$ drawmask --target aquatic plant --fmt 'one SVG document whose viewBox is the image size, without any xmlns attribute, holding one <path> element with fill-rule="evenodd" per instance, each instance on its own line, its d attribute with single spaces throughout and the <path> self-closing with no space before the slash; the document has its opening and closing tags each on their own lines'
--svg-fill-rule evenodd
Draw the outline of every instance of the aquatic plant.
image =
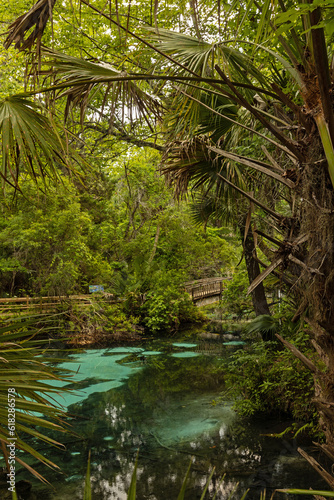
<svg viewBox="0 0 334 500">
<path fill-rule="evenodd" d="M 296 489 L 290 488 L 288 489 L 276 489 L 271 496 L 271 500 L 272 500 L 276 492 L 279 492 L 292 495 L 308 495 L 332 498 L 334 498 L 334 492 L 330 491 L 306 489 Z M 137 454 L 134 468 L 131 479 L 129 490 L 127 496 L 127 500 L 136 500 L 136 490 L 138 459 L 139 450 Z M 83 500 L 91 500 L 90 467 L 90 451 L 89 453 Z M 176 500 L 184 500 L 186 491 L 187 482 L 191 469 L 192 461 L 191 459 L 179 493 Z M 216 468 L 213 468 L 204 487 L 200 500 L 204 500 L 212 478 Z M 219 482 L 218 486 L 212 500 L 216 499 L 219 489 L 225 478 L 225 474 Z M 266 490 L 260 492 L 259 496 L 259 500 L 266 500 Z M 241 495 L 240 500 L 245 500 L 249 490 L 247 490 Z M 234 492 L 232 492 L 228 500 L 231 498 Z"/>
<path fill-rule="evenodd" d="M 136 500 L 136 478 L 138 462 L 138 452 L 137 455 L 134 469 L 132 474 L 130 486 L 128 493 L 127 500 Z M 181 489 L 176 500 L 184 500 L 187 484 L 188 479 L 191 469 L 192 463 L 191 459 L 184 479 L 182 484 Z M 204 500 L 207 491 L 216 468 L 213 468 L 205 485 L 201 496 L 199 500 Z M 215 500 L 218 493 L 218 488 L 217 490 L 212 500 Z M 240 500 L 244 500 L 245 497 L 247 493 L 247 491 L 241 498 Z M 222 482 L 223 482 L 225 475 L 219 483 L 219 487 Z"/>
<path fill-rule="evenodd" d="M 91 451 L 89 450 L 88 460 L 87 464 L 87 468 L 85 480 L 85 484 L 84 495 L 83 500 L 91 500 L 92 497 L 91 492 L 90 472 L 90 465 Z"/>
</svg>

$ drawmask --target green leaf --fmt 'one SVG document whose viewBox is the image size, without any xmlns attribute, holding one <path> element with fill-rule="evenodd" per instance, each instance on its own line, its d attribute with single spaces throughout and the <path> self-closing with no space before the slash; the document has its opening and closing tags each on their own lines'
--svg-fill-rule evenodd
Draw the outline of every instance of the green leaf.
<svg viewBox="0 0 334 500">
<path fill-rule="evenodd" d="M 206 492 L 207 492 L 210 482 L 215 471 L 215 467 L 214 467 L 208 479 L 204 489 L 201 497 L 200 500 L 204 500 Z"/>
<path fill-rule="evenodd" d="M 137 454 L 134 468 L 131 479 L 130 487 L 128 493 L 127 500 L 136 500 L 136 478 L 138 462 L 139 449 L 137 453 Z"/>
<path fill-rule="evenodd" d="M 184 500 L 184 496 L 186 491 L 186 485 L 190 472 L 192 463 L 192 459 L 189 464 L 187 472 L 185 477 L 179 494 L 177 498 L 177 500 Z"/>
<path fill-rule="evenodd" d="M 328 497 L 334 498 L 334 491 L 313 490 L 311 489 L 307 490 L 299 489 L 277 489 L 276 491 L 294 495 L 310 495 L 315 496 L 315 495 L 319 496 Z"/>
<path fill-rule="evenodd" d="M 0 101 L 0 136 L 2 144 L 2 161 L 0 171 L 0 175 L 4 181 L 18 188 L 18 180 L 21 170 L 26 170 L 35 181 L 39 176 L 43 179 L 47 175 L 55 180 L 59 178 L 56 162 L 70 168 L 65 146 L 53 129 L 49 120 L 42 112 L 42 107 L 35 102 L 31 101 L 24 95 L 12 95 Z"/>
<path fill-rule="evenodd" d="M 85 479 L 85 483 L 84 496 L 83 500 L 90 500 L 92 499 L 91 492 L 90 470 L 90 464 L 91 454 L 91 450 L 89 450 L 86 475 Z"/>
</svg>

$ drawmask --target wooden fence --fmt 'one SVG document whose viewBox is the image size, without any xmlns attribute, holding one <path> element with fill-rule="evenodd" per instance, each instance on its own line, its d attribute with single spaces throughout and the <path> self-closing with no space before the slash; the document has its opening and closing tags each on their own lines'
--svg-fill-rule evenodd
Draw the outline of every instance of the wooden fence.
<svg viewBox="0 0 334 500">
<path fill-rule="evenodd" d="M 56 312 L 62 304 L 63 306 L 75 304 L 80 304 L 80 307 L 89 307 L 91 304 L 92 295 L 72 295 L 68 296 L 58 296 L 36 297 L 6 298 L 0 298 L 0 317 L 1 319 L 28 314 L 51 312 Z"/>
<path fill-rule="evenodd" d="M 87 295 L 54 296 L 38 297 L 0 298 L 0 318 L 3 319 L 15 316 L 49 312 L 56 312 L 61 305 L 70 307 L 75 304 L 79 304 L 82 308 L 91 306 L 94 293 Z M 186 291 L 190 294 L 192 299 L 195 303 L 208 297 L 221 297 L 226 281 L 232 278 L 226 277 L 219 277 L 217 278 L 206 278 L 188 282 L 184 284 Z M 112 294 L 103 294 L 103 300 L 110 302 L 118 302 L 114 298 Z"/>
</svg>

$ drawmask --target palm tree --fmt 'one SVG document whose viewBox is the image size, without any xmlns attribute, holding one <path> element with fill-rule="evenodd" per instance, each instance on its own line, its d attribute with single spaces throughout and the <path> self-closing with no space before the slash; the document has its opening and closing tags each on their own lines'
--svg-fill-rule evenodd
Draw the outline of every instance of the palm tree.
<svg viewBox="0 0 334 500">
<path fill-rule="evenodd" d="M 69 431 L 66 421 L 66 414 L 53 398 L 54 394 L 59 393 L 59 381 L 68 380 L 68 373 L 51 367 L 45 354 L 45 349 L 50 343 L 49 339 L 40 338 L 42 333 L 53 331 L 52 319 L 41 315 L 40 316 L 21 318 L 4 322 L 0 328 L 0 353 L 1 357 L 0 370 L 1 385 L 0 392 L 0 441 L 8 472 L 14 470 L 15 474 L 14 456 L 17 463 L 26 468 L 42 482 L 48 482 L 36 469 L 27 463 L 19 453 L 23 451 L 31 455 L 45 465 L 59 471 L 57 465 L 37 451 L 29 442 L 27 436 L 42 440 L 51 446 L 64 447 L 61 443 L 48 436 L 48 430 L 64 433 Z M 12 485 L 15 492 L 15 480 Z"/>
<path fill-rule="evenodd" d="M 121 25 L 118 20 L 99 10 L 86 0 L 81 0 L 84 4 L 153 51 L 156 69 L 138 72 L 138 66 L 126 61 L 124 71 L 117 71 L 109 65 L 94 63 L 57 53 L 47 52 L 55 71 L 56 85 L 51 90 L 59 89 L 67 99 L 67 108 L 74 104 L 81 106 L 82 118 L 91 94 L 92 98 L 106 85 L 103 102 L 113 122 L 116 107 L 137 108 L 136 119 L 141 115 L 149 125 L 167 108 L 172 108 L 175 116 L 167 115 L 168 124 L 174 124 L 174 133 L 168 137 L 173 143 L 201 135 L 210 138 L 206 151 L 215 153 L 218 160 L 256 173 L 253 192 L 243 189 L 235 182 L 220 173 L 223 186 L 227 185 L 243 196 L 257 208 L 258 227 L 253 231 L 273 245 L 271 264 L 250 284 L 250 293 L 272 272 L 278 272 L 299 304 L 295 317 L 303 315 L 307 319 L 318 359 L 325 368 L 320 370 L 317 363 L 308 359 L 284 340 L 284 344 L 314 373 L 316 392 L 314 401 L 321 415 L 322 427 L 326 436 L 326 444 L 319 446 L 334 460 L 334 391 L 332 382 L 334 359 L 333 339 L 334 335 L 334 196 L 334 116 L 332 98 L 334 87 L 331 29 L 333 13 L 331 2 L 314 3 L 306 0 L 301 4 L 250 0 L 244 5 L 233 3 L 228 14 L 238 35 L 224 41 L 205 41 L 198 17 L 192 12 L 196 27 L 197 38 L 161 29 L 144 37 Z M 222 131 L 217 140 L 211 130 L 200 129 L 199 114 L 208 112 L 229 122 L 231 129 Z M 254 145 L 240 151 L 236 140 L 227 150 L 222 146 L 232 128 L 245 130 Z M 227 107 L 219 106 L 219 99 L 228 99 Z M 334 481 L 327 473 L 326 480 L 334 489 Z"/>
<path fill-rule="evenodd" d="M 212 136 L 216 135 L 215 130 L 210 132 L 210 138 L 202 134 L 203 129 L 209 130 L 209 125 L 202 121 L 199 128 L 202 133 L 192 139 L 181 142 L 174 140 L 166 150 L 162 160 L 162 170 L 170 184 L 174 186 L 177 197 L 181 196 L 189 191 L 196 197 L 196 202 L 192 206 L 193 213 L 197 222 L 207 223 L 210 218 L 214 217 L 229 226 L 234 226 L 239 233 L 250 284 L 260 273 L 259 261 L 257 257 L 253 233 L 251 225 L 252 204 L 225 182 L 223 178 L 234 182 L 240 189 L 251 190 L 254 180 L 247 171 L 243 172 L 238 166 L 227 161 L 220 161 L 216 154 L 208 149 L 215 145 Z M 263 282 L 251 292 L 253 305 L 256 316 L 270 313 L 264 289 Z M 223 128 L 221 123 L 220 130 Z"/>
</svg>

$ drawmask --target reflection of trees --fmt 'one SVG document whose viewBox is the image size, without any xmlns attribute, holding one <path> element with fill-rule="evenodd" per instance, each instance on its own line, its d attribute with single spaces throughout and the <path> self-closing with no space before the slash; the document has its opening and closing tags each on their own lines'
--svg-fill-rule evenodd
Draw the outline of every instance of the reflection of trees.
<svg viewBox="0 0 334 500">
<path fill-rule="evenodd" d="M 146 357 L 144 370 L 136 371 L 123 386 L 103 393 L 93 393 L 85 401 L 70 406 L 70 412 L 79 415 L 74 422 L 74 429 L 84 439 L 68 445 L 68 450 L 65 454 L 59 451 L 58 462 L 64 470 L 71 471 L 72 478 L 66 488 L 75 485 L 81 488 L 89 449 L 92 450 L 91 466 L 93 498 L 97 500 L 106 500 L 115 497 L 123 498 L 129 487 L 137 449 L 140 449 L 138 470 L 137 497 L 140 500 L 152 495 L 158 499 L 177 499 L 191 456 L 195 457 L 189 480 L 188 500 L 196 498 L 197 493 L 201 492 L 213 465 L 217 471 L 211 487 L 218 486 L 218 478 L 227 472 L 226 480 L 220 487 L 220 498 L 226 498 L 239 480 L 240 484 L 238 492 L 245 489 L 249 474 L 258 466 L 260 454 L 259 440 L 243 422 L 219 422 L 221 407 L 210 407 L 210 392 L 217 394 L 223 387 L 223 373 L 217 358 L 206 356 L 182 359 L 164 356 Z M 187 428 L 190 418 L 196 419 L 204 427 L 207 420 L 218 421 L 216 427 L 182 439 L 168 441 L 163 432 L 169 426 L 172 430 L 174 425 Z M 125 361 L 141 363 L 141 359 L 131 356 Z M 65 491 L 65 485 L 59 487 Z"/>
<path fill-rule="evenodd" d="M 205 356 L 194 358 L 181 359 L 159 356 L 147 357 L 145 369 L 134 373 L 123 387 L 112 390 L 105 393 L 93 394 L 81 404 L 80 415 L 90 419 L 79 421 L 80 433 L 86 437 L 86 446 L 92 447 L 92 464 L 97 463 L 98 467 L 92 466 L 94 498 L 109 498 L 112 492 L 120 496 L 128 489 L 130 481 L 136 450 L 140 449 L 137 490 L 139 499 L 155 494 L 159 498 L 177 498 L 191 455 L 197 455 L 189 480 L 189 500 L 201 489 L 209 474 L 212 460 L 216 464 L 219 474 L 228 468 L 232 462 L 232 455 L 227 453 L 228 447 L 223 444 L 227 435 L 233 440 L 233 434 L 229 434 L 227 426 L 221 426 L 214 434 L 207 432 L 191 440 L 166 445 L 156 438 L 152 430 L 160 417 L 163 426 L 164 419 L 175 412 L 182 412 L 183 403 L 189 403 L 187 394 L 202 394 L 208 391 L 221 391 L 223 383 L 223 373 L 216 359 Z M 220 487 L 224 494 L 235 486 L 236 480 L 229 479 Z M 115 436 L 111 442 L 101 441 L 101 436 Z M 237 461 L 241 453 L 239 449 L 233 455 L 233 460 Z M 134 356 L 126 361 L 135 361 Z"/>
<path fill-rule="evenodd" d="M 170 377 L 165 376 L 171 370 L 160 364 L 163 360 L 159 361 L 158 370 L 155 362 L 142 372 L 137 372 L 124 387 L 101 394 L 92 395 L 83 405 L 83 412 L 86 405 L 92 419 L 108 434 L 114 434 L 115 438 L 111 443 L 113 450 L 102 443 L 93 451 L 92 460 L 100 464 L 99 469 L 94 471 L 94 494 L 97 498 L 108 499 L 111 491 L 120 496 L 129 486 L 136 450 L 140 448 L 137 490 L 139 499 L 155 494 L 157 499 L 165 498 L 176 499 L 182 484 L 190 458 L 195 454 L 195 461 L 189 480 L 188 500 L 195 498 L 196 492 L 200 492 L 207 479 L 213 463 L 218 470 L 212 484 L 218 486 L 218 477 L 227 471 L 228 477 L 219 488 L 222 499 L 234 489 L 237 482 L 241 484 L 238 491 L 246 487 L 246 480 L 259 461 L 259 446 L 258 439 L 250 433 L 243 423 L 237 422 L 230 428 L 223 424 L 213 433 L 205 433 L 189 441 L 167 446 L 155 439 L 152 429 L 157 412 L 168 411 L 168 407 L 177 408 L 180 395 L 192 391 L 194 385 L 199 393 L 203 390 L 208 382 L 203 382 L 203 373 L 209 371 L 209 364 L 205 361 L 199 370 L 197 364 L 174 359 L 175 372 L 180 378 L 177 387 L 171 387 Z"/>
<path fill-rule="evenodd" d="M 157 404 L 169 395 L 184 392 L 200 392 L 217 390 L 217 392 L 222 389 L 223 381 L 223 370 L 215 361 L 212 357 L 206 356 L 182 359 L 167 357 L 157 357 L 147 358 L 147 365 L 145 370 L 136 373 L 128 380 L 128 387 L 135 399 L 140 398 L 141 404 L 149 406 L 153 404 Z"/>
</svg>

